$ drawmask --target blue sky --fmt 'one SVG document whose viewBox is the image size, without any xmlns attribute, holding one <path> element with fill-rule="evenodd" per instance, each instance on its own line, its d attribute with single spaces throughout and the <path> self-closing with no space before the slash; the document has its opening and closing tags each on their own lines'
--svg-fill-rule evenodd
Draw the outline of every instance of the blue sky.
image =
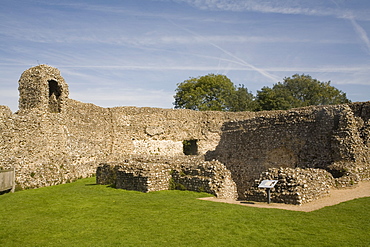
<svg viewBox="0 0 370 247">
<path fill-rule="evenodd" d="M 264 86 L 269 86 L 295 74 L 308 74 L 321 81 L 331 81 L 331 85 L 347 93 L 347 97 L 353 101 L 370 101 L 370 1 L 366 0 L 294 0 L 149 0 L 63 0 L 1 0 L 0 17 L 0 105 L 7 105 L 15 112 L 18 108 L 18 81 L 22 71 L 39 64 L 46 64 L 58 68 L 70 87 L 70 98 L 106 107 L 117 106 L 140 106 L 173 108 L 173 97 L 177 84 L 191 77 L 197 77 L 211 73 L 227 75 L 236 85 L 243 84 L 254 94 Z"/>
</svg>

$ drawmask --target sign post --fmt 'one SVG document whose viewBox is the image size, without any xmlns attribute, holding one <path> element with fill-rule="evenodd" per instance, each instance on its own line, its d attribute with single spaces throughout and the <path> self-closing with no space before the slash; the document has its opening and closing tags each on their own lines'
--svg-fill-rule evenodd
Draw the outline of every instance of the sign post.
<svg viewBox="0 0 370 247">
<path fill-rule="evenodd" d="M 277 184 L 278 180 L 264 180 L 259 184 L 258 188 L 265 188 L 267 192 L 267 201 L 269 205 L 271 201 L 270 191 L 272 187 L 273 189 L 276 184 Z"/>
</svg>

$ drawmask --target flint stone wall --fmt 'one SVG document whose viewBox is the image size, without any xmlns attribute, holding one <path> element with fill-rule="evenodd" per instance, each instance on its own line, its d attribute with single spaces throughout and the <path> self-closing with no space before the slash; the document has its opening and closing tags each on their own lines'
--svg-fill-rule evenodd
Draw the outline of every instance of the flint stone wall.
<svg viewBox="0 0 370 247">
<path fill-rule="evenodd" d="M 252 113 L 201 112 L 189 110 L 179 110 L 152 108 L 124 107 L 104 108 L 88 103 L 84 103 L 68 98 L 68 86 L 60 74 L 59 70 L 46 65 L 41 65 L 29 69 L 23 73 L 19 81 L 20 98 L 19 103 L 20 110 L 13 114 L 7 106 L 0 106 L 0 169 L 16 168 L 16 181 L 18 189 L 43 187 L 68 182 L 95 174 L 97 165 L 104 162 L 114 162 L 123 160 L 132 155 L 148 156 L 153 155 L 172 157 L 184 154 L 182 141 L 187 140 L 196 140 L 198 148 L 198 153 L 202 154 L 216 147 L 220 138 L 222 124 L 227 121 L 246 119 L 254 114 Z"/>
<path fill-rule="evenodd" d="M 153 155 L 173 157 L 183 155 L 183 140 L 197 140 L 199 155 L 216 147 L 221 134 L 222 123 L 231 119 L 242 119 L 250 116 L 239 113 L 229 115 L 221 112 L 199 112 L 188 110 L 178 110 L 151 108 L 126 107 L 104 108 L 68 99 L 63 112 L 59 113 L 45 112 L 39 109 L 22 110 L 15 114 L 10 114 L 7 107 L 0 108 L 0 129 L 2 133 L 0 141 L 0 168 L 16 168 L 17 172 L 16 181 L 18 188 L 34 188 L 64 183 L 95 174 L 96 166 L 101 163 L 119 161 L 133 155 L 149 156 Z M 155 133 L 148 131 L 148 127 L 153 128 L 159 126 L 165 126 L 165 131 Z"/>
<path fill-rule="evenodd" d="M 41 109 L 46 112 L 50 112 L 57 113 L 63 109 L 69 94 L 68 86 L 61 75 L 59 70 L 50 66 L 44 65 L 39 65 L 23 72 L 19 81 L 19 109 L 22 110 L 34 109 L 35 108 Z"/>
<path fill-rule="evenodd" d="M 230 171 L 226 169 L 224 165 L 217 161 L 205 161 L 198 157 L 193 157 L 187 158 L 179 157 L 174 159 L 161 159 L 157 158 L 147 159 L 135 159 L 127 160 L 122 163 L 102 164 L 97 168 L 96 177 L 97 184 L 105 184 L 112 185 L 119 189 L 134 190 L 143 192 L 147 192 L 173 189 L 186 190 L 210 193 L 220 198 L 236 199 L 237 196 L 235 183 L 232 181 Z"/>
<path fill-rule="evenodd" d="M 100 164 L 97 168 L 96 174 L 96 178 L 97 184 L 110 185 L 118 189 L 133 190 L 143 192 L 169 190 L 170 168 L 166 165 L 158 163 L 152 163 L 130 162 L 128 161 L 123 163 L 107 164 Z"/>
<path fill-rule="evenodd" d="M 98 164 L 105 163 L 120 162 L 134 155 L 145 157 L 153 156 L 174 158 L 184 155 L 182 141 L 189 140 L 196 142 L 199 155 L 206 154 L 206 161 L 219 160 L 231 173 L 232 179 L 237 184 L 239 197 L 243 199 L 246 190 L 250 188 L 261 173 L 268 169 L 281 167 L 322 168 L 333 174 L 339 186 L 345 186 L 370 177 L 370 157 L 369 153 L 370 133 L 370 102 L 333 106 L 319 106 L 283 111 L 261 112 L 206 112 L 152 108 L 124 107 L 104 108 L 88 103 L 84 103 L 68 98 L 68 86 L 57 69 L 45 65 L 41 65 L 29 69 L 23 73 L 19 81 L 20 100 L 19 104 L 20 110 L 13 114 L 7 106 L 0 106 L 0 169 L 15 168 L 17 188 L 34 188 L 64 183 L 95 174 Z"/>
<path fill-rule="evenodd" d="M 241 199 L 245 199 L 245 191 L 252 187 L 255 180 L 259 178 L 260 174 L 270 168 L 319 168 L 329 171 L 336 179 L 338 186 L 350 186 L 360 180 L 370 178 L 369 120 L 370 102 L 344 105 L 309 107 L 284 111 L 263 112 L 250 119 L 225 123 L 222 128 L 222 134 L 220 142 L 216 149 L 207 153 L 206 160 L 216 159 L 225 164 L 232 174 L 232 178 L 237 183 L 238 194 Z"/>
<path fill-rule="evenodd" d="M 266 189 L 258 188 L 258 185 L 264 180 L 278 180 L 277 184 L 271 190 L 270 196 L 271 202 L 278 203 L 294 204 L 299 205 L 310 202 L 329 195 L 330 191 L 335 185 L 335 179 L 330 173 L 322 169 L 306 168 L 308 169 L 294 168 L 271 168 L 267 171 L 262 173 L 259 179 L 255 181 L 253 186 L 246 192 L 246 199 L 252 201 L 266 202 L 267 198 L 267 193 Z"/>
</svg>

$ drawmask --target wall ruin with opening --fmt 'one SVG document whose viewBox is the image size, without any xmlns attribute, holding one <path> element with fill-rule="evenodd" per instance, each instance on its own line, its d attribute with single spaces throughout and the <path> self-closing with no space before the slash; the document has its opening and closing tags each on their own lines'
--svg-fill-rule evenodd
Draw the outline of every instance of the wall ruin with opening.
<svg viewBox="0 0 370 247">
<path fill-rule="evenodd" d="M 364 179 L 369 179 L 370 102 L 333 106 L 318 106 L 286 111 L 258 112 L 206 112 L 152 108 L 124 107 L 103 108 L 92 104 L 84 103 L 68 98 L 68 86 L 57 69 L 44 65 L 40 65 L 25 71 L 19 81 L 19 111 L 13 114 L 7 106 L 0 106 L 0 168 L 16 168 L 16 185 L 21 188 L 33 188 L 69 182 L 78 178 L 92 176 L 100 163 L 120 162 L 135 157 L 169 157 L 174 160 L 178 157 L 184 157 L 183 140 L 192 140 L 196 144 L 198 154 L 205 157 L 207 161 L 218 160 L 229 169 L 238 189 L 239 197 L 244 199 L 246 191 L 252 186 L 259 175 L 270 168 L 286 167 L 291 168 L 320 168 L 342 176 L 336 180 L 339 185 L 350 185 Z M 57 101 L 56 107 L 51 107 L 50 98 L 54 94 Z"/>
</svg>

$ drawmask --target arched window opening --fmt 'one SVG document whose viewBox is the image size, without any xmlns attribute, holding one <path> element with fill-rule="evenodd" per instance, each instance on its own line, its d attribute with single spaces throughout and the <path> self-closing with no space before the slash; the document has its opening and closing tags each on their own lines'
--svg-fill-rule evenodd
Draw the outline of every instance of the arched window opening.
<svg viewBox="0 0 370 247">
<path fill-rule="evenodd" d="M 57 81 L 53 80 L 50 80 L 48 81 L 49 85 L 49 97 L 53 95 L 54 94 L 57 99 L 59 98 L 61 94 L 61 90 L 59 86 Z"/>
<path fill-rule="evenodd" d="M 197 140 L 184 140 L 183 143 L 183 153 L 186 155 L 198 155 L 198 149 Z"/>
<path fill-rule="evenodd" d="M 48 82 L 49 88 L 49 111 L 53 113 L 59 113 L 61 110 L 60 98 L 61 94 L 61 89 L 57 81 L 53 80 L 49 80 Z"/>
</svg>

